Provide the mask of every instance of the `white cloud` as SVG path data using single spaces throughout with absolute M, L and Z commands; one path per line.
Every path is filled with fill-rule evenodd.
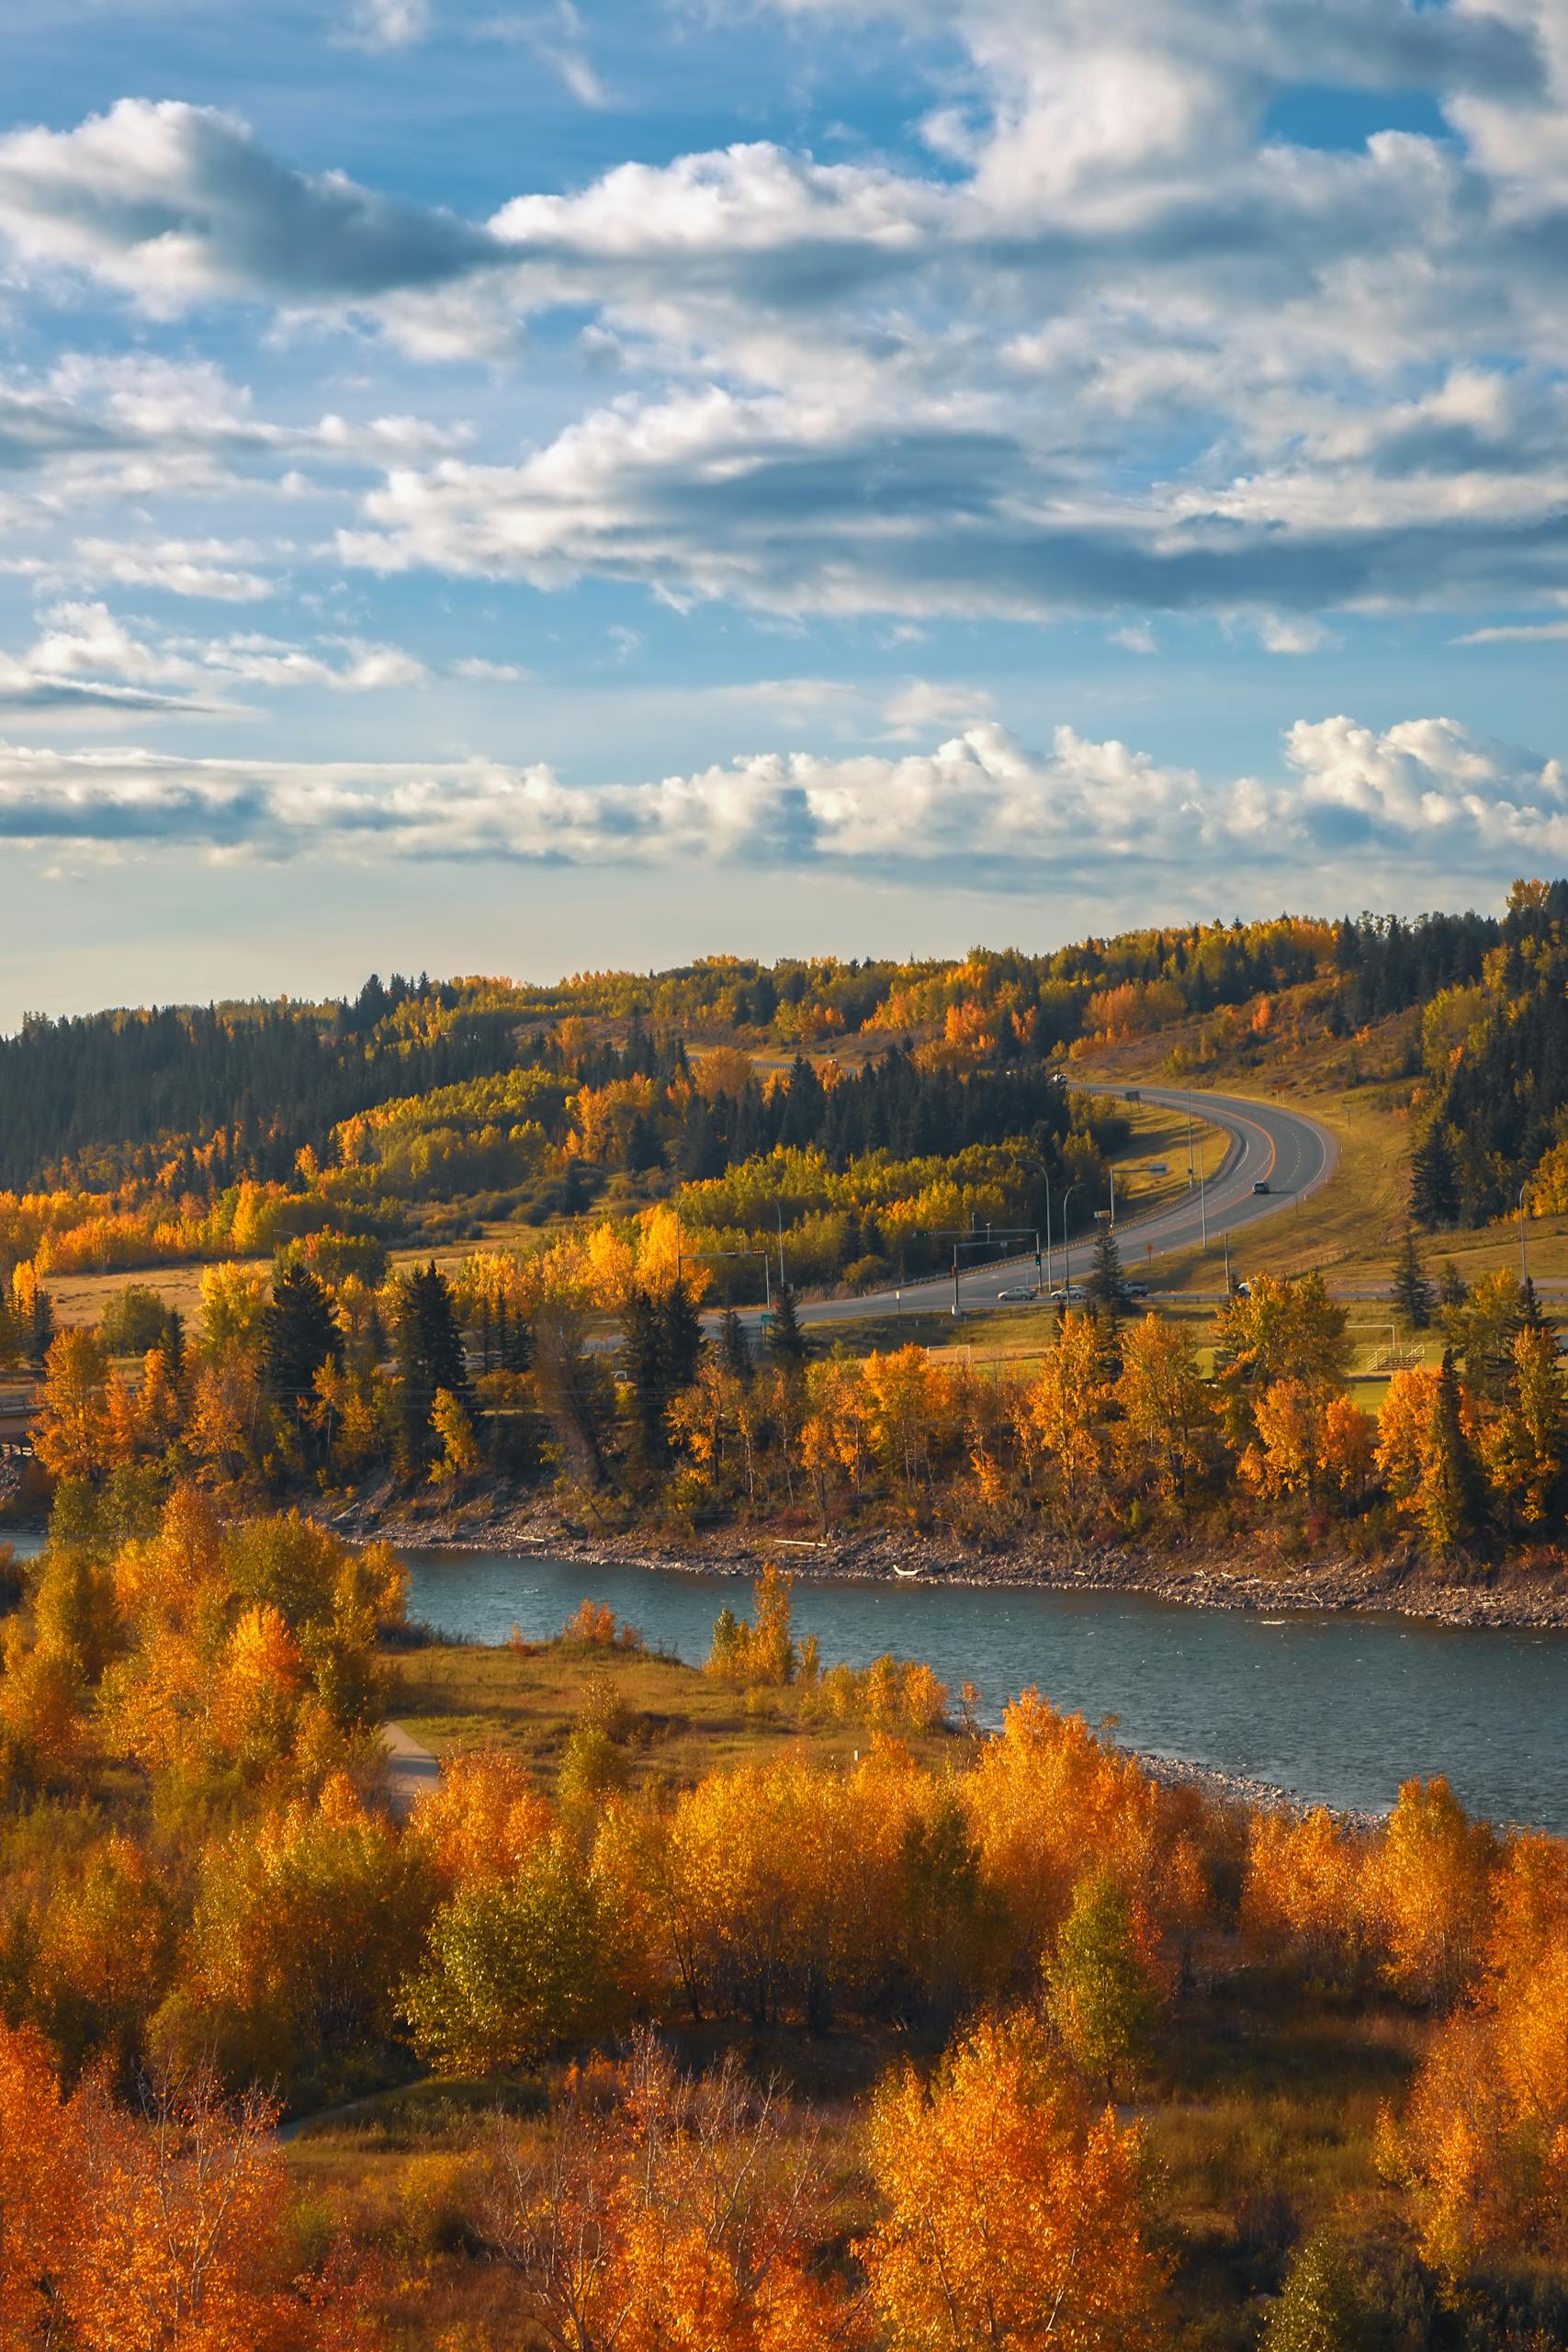
M 1382 868 L 1445 873 L 1463 884 L 1561 863 L 1568 849 L 1568 782 L 1560 767 L 1476 737 L 1449 719 L 1415 719 L 1378 734 L 1344 717 L 1296 724 L 1286 737 L 1286 776 L 1211 785 L 1115 741 L 1094 741 L 1059 726 L 1046 752 L 1031 752 L 992 721 L 980 721 L 929 750 L 900 754 L 756 753 L 692 774 L 640 783 L 568 786 L 544 763 L 517 767 L 479 758 L 443 763 L 287 763 L 182 759 L 164 752 L 0 747 L 0 835 L 16 842 L 141 843 L 282 859 L 303 855 L 506 860 L 652 867 L 741 863 L 913 878 L 939 874 L 955 887 L 1037 888 L 1043 878 L 1171 882 L 1215 868 L 1288 891 L 1308 859 L 1318 882 L 1351 890 Z
M 519 683 L 526 680 L 530 674 L 526 669 L 515 664 L 497 662 L 481 657 L 468 657 L 457 661 L 452 666 L 453 674 L 478 683 Z
M 356 0 L 348 20 L 347 36 L 356 45 L 373 49 L 395 50 L 413 45 L 424 40 L 433 28 L 434 17 L 428 0 Z
M 1568 618 L 1541 624 L 1497 625 L 1471 631 L 1453 639 L 1454 643 L 1466 646 L 1506 642 L 1547 642 L 1568 641 Z
M 1265 613 L 1258 616 L 1258 629 L 1260 642 L 1268 652 L 1283 655 L 1302 655 L 1317 651 L 1336 641 L 1330 630 L 1309 615 L 1285 616 L 1275 613 Z

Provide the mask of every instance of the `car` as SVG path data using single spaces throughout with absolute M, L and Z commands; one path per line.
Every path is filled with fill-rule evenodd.
M 1141 1300 L 1149 1297 L 1149 1285 L 1144 1283 L 1131 1282 L 1124 1284 L 1124 1294 L 1129 1300 Z
M 1233 1295 L 1239 1299 L 1250 1299 L 1252 1295 L 1252 1286 L 1248 1281 L 1242 1279 L 1234 1283 Z
M 1086 1289 L 1081 1285 L 1070 1284 L 1064 1287 L 1059 1287 L 1049 1293 L 1053 1303 L 1074 1305 L 1082 1303 L 1088 1296 Z
M 998 1303 L 1027 1303 L 1032 1301 L 1037 1295 L 1033 1287 L 1029 1285 L 1014 1285 L 1000 1290 L 997 1295 Z
M 1256 1180 L 1252 1186 L 1252 1192 L 1254 1195 L 1266 1196 L 1270 1193 L 1270 1185 L 1267 1180 Z

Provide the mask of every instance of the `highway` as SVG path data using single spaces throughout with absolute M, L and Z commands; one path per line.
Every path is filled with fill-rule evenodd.
M 1338 1147 L 1326 1128 L 1303 1114 L 1241 1098 L 1140 1085 L 1134 1090 L 1143 1101 L 1183 1114 L 1190 1100 L 1194 1117 L 1226 1131 L 1230 1139 L 1224 1159 L 1203 1186 L 1160 1208 L 1116 1219 L 1124 1271 L 1137 1280 L 1150 1259 L 1200 1246 L 1205 1227 L 1210 1241 L 1273 1216 L 1295 1213 L 1296 1204 L 1332 1178 Z M 949 1273 L 851 1298 L 798 1304 L 799 1319 L 807 1325 L 829 1324 L 952 1303 L 953 1283 Z M 1034 1280 L 1033 1258 L 994 1260 L 979 1267 L 966 1250 L 958 1280 L 959 1305 L 973 1307 L 991 1305 L 1009 1283 Z M 1095 1231 L 1092 1226 L 1073 1234 L 1068 1252 L 1072 1282 L 1080 1283 L 1089 1272 Z M 1066 1268 L 1059 1223 L 1052 1249 L 1052 1286 L 1061 1286 Z M 1077 1090 L 1111 1096 L 1126 1095 L 1128 1085 L 1074 1080 Z M 1264 1196 L 1253 1191 L 1259 1181 L 1270 1187 Z

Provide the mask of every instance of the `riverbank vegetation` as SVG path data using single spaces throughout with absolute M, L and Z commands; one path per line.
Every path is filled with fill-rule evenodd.
M 121 1294 L 110 1329 L 67 1329 L 49 1343 L 30 1436 L 63 1537 L 145 1532 L 174 1487 L 191 1480 L 230 1510 L 289 1500 L 389 1514 L 420 1495 L 439 1509 L 531 1496 L 604 1536 L 644 1532 L 675 1543 L 714 1530 L 815 1541 L 881 1530 L 931 1532 L 982 1555 L 1035 1539 L 1150 1551 L 1266 1533 L 1289 1552 L 1327 1545 L 1368 1561 L 1401 1551 L 1441 1560 L 1449 1583 L 1491 1579 L 1517 1563 L 1538 1580 L 1558 1575 L 1568 1473 L 1568 1397 L 1555 1339 L 1529 1286 L 1502 1272 L 1467 1286 L 1408 1239 L 1400 1272 L 1403 1343 L 1393 1332 L 1380 1360 L 1375 1411 L 1357 1398 L 1349 1314 L 1312 1274 L 1284 1284 L 1263 1275 L 1203 1324 L 1139 1307 L 1109 1233 L 1094 1248 L 1080 1306 L 1052 1313 L 1034 1353 L 991 1363 L 912 1343 L 812 1354 L 785 1291 L 760 1339 L 731 1314 L 703 1320 L 707 1272 L 672 1213 L 658 1205 L 628 1223 L 592 1223 L 529 1253 L 475 1251 L 446 1276 L 433 1262 L 381 1282 L 289 1257 L 269 1280 L 231 1267 L 209 1271 L 194 1329 L 148 1289 Z M 110 1339 L 143 1351 L 114 1360 Z
M 147 1537 L 58 1539 L 26 1571 L 0 1673 L 0 2311 L 9 2345 L 228 2346 L 339 2341 L 469 2352 L 528 2346 L 847 2349 L 1335 2346 L 1542 2352 L 1568 2322 L 1568 1847 L 1467 1820 L 1442 1782 L 1411 1782 L 1382 1827 L 1248 1807 L 1156 1781 L 1096 1728 L 1025 1692 L 992 1736 L 924 1669 L 888 1661 L 850 1676 L 796 1638 L 783 1577 L 718 1620 L 705 1671 L 649 1658 L 634 1632 L 589 1601 L 554 1645 L 425 1652 L 406 1629 L 398 1565 L 288 1516 L 226 1520 L 183 1487 Z M 390 1783 L 375 1733 L 386 1711 L 443 1695 L 443 1775 L 412 1802 Z M 1327 2294 L 1337 2334 L 1300 2333 Z M 277 2098 L 304 2137 L 276 2140 Z

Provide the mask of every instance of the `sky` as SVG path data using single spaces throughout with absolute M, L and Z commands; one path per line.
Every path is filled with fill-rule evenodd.
M 1554 0 L 0 0 L 0 1023 L 114 1003 L 354 989 L 370 968 L 527 977 L 728 954 L 927 955 L 1059 941 L 1146 920 L 1497 904 L 1515 875 L 1566 872 L 1568 9 Z

